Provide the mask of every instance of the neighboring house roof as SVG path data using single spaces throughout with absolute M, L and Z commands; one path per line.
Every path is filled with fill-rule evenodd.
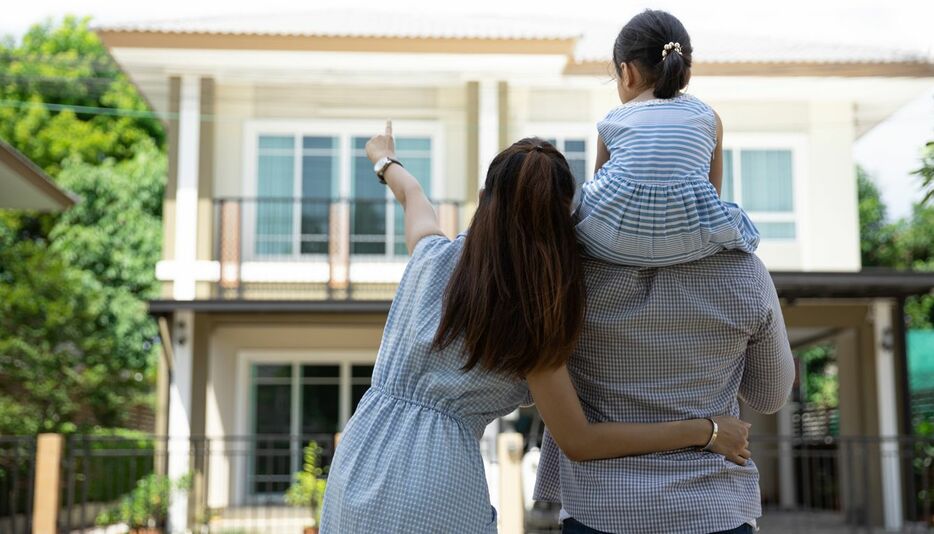
M 351 9 L 339 9 L 269 15 L 241 15 L 115 24 L 96 29 L 110 46 L 136 46 L 184 48 L 313 49 L 341 50 L 333 41 L 342 39 L 348 50 L 362 50 L 352 40 L 371 39 L 396 40 L 472 41 L 462 52 L 517 52 L 515 48 L 499 48 L 481 45 L 483 41 L 531 41 L 568 43 L 567 47 L 544 46 L 537 49 L 518 49 L 519 53 L 567 53 L 569 57 L 567 72 L 573 74 L 605 74 L 612 44 L 620 27 L 618 23 L 603 20 L 555 18 L 539 15 L 530 16 L 380 12 Z M 804 40 L 694 25 L 691 29 L 697 64 L 720 66 L 712 70 L 702 68 L 696 73 L 711 75 L 827 75 L 827 65 L 848 65 L 849 69 L 836 71 L 837 75 L 916 76 L 934 76 L 934 57 L 919 51 L 864 45 L 856 35 L 852 42 Z M 422 47 L 425 52 L 449 52 L 446 48 Z M 331 39 L 328 44 L 313 39 Z M 797 72 L 788 66 L 803 66 Z M 785 65 L 777 72 L 773 65 Z M 304 46 L 296 43 L 305 38 Z
M 23 209 L 45 211 L 58 211 L 72 206 L 76 201 L 74 197 L 56 186 L 52 180 L 37 166 L 24 155 L 3 141 L 0 141 L 0 209 Z

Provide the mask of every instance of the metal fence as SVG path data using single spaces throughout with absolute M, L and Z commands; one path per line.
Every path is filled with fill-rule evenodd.
M 0 534 L 22 534 L 32 531 L 32 513 L 35 466 L 36 439 L 31 436 L 26 437 L 0 437 Z
M 911 533 L 934 532 L 932 484 L 934 480 L 934 440 L 914 438 L 827 437 L 816 438 L 786 437 L 757 437 L 750 439 L 753 458 L 759 470 L 762 495 L 763 514 L 757 523 L 763 534 L 791 533 L 800 534 L 896 532 Z M 527 534 L 559 533 L 558 520 L 559 507 L 538 503 L 533 511 L 527 515 Z M 903 521 L 900 528 L 887 530 L 884 524 L 883 509 L 887 492 L 893 488 L 902 495 L 895 504 L 902 514 Z M 898 483 L 888 488 L 883 478 L 894 474 Z
M 303 465 L 302 449 L 312 440 L 322 448 L 318 461 L 325 470 L 333 455 L 335 440 L 332 434 L 316 434 L 300 436 L 266 435 L 212 439 L 199 437 L 178 441 L 156 438 L 136 439 L 68 436 L 61 462 L 61 508 L 58 521 L 60 532 L 104 533 L 127 521 L 119 514 L 108 514 L 146 487 L 150 498 L 132 506 L 147 507 L 156 527 L 164 524 L 170 494 L 175 490 L 183 495 L 190 527 L 195 532 L 257 533 L 262 532 L 299 532 L 314 521 L 309 507 L 289 506 L 284 497 Z M 759 469 L 764 512 L 759 524 L 763 533 L 859 533 L 884 532 L 884 505 L 894 503 L 904 518 L 900 532 L 930 532 L 934 519 L 934 499 L 931 493 L 934 471 L 934 441 L 916 438 L 825 437 L 820 439 L 759 437 L 752 442 L 753 457 Z M 30 481 L 35 467 L 35 441 L 31 438 L 1 438 L 0 443 L 0 511 L 0 533 L 28 533 L 32 498 Z M 558 532 L 557 507 L 540 504 L 526 514 L 527 533 Z M 192 471 L 171 481 L 165 474 L 171 455 L 178 455 Z
M 214 255 L 221 266 L 213 297 L 219 299 L 282 300 L 388 300 L 392 298 L 408 258 L 404 234 L 403 210 L 396 201 L 384 198 L 366 199 L 264 198 L 222 198 L 214 200 Z M 449 236 L 456 234 L 465 224 L 462 203 L 457 201 L 433 201 L 443 230 Z
M 164 526 L 170 497 L 180 492 L 185 498 L 190 527 L 196 532 L 300 532 L 313 516 L 310 509 L 290 506 L 285 502 L 284 495 L 293 482 L 295 473 L 303 468 L 303 449 L 312 440 L 320 446 L 319 465 L 327 468 L 333 455 L 335 439 L 333 434 L 311 434 L 300 436 L 267 435 L 215 438 L 194 437 L 189 440 L 108 438 L 76 436 L 68 437 L 62 461 L 62 505 L 58 520 L 60 532 L 103 532 L 127 523 L 127 517 L 119 511 L 121 507 L 140 510 L 153 518 L 152 527 Z M 167 473 L 170 457 L 181 453 L 191 472 L 171 479 Z

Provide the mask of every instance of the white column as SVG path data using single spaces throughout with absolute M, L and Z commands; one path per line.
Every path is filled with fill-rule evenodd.
M 487 426 L 481 439 L 481 450 L 491 503 L 499 504 L 499 467 L 497 455 L 497 438 L 500 432 L 500 422 L 498 418 Z
M 789 402 L 777 413 L 777 432 L 779 437 L 778 448 L 778 463 L 779 497 L 780 506 L 784 509 L 793 509 L 796 505 L 795 486 L 796 488 L 793 453 L 791 439 L 793 435 L 792 414 L 797 408 L 796 403 Z
M 191 470 L 190 457 L 191 416 L 192 410 L 193 327 L 194 313 L 189 310 L 180 310 L 175 312 L 172 337 L 173 347 L 173 354 L 169 398 L 168 437 L 168 464 L 167 475 L 174 485 Z M 187 532 L 188 506 L 187 491 L 175 490 L 171 496 L 168 517 L 168 533 L 173 534 Z
M 479 163 L 478 168 L 480 172 L 478 189 L 482 189 L 490 163 L 499 152 L 499 120 L 498 87 L 496 80 L 481 80 L 479 84 L 478 123 L 478 147 Z
M 200 142 L 200 78 L 195 75 L 186 75 L 181 78 L 179 103 L 178 132 L 177 174 L 175 236 L 175 275 L 173 296 L 177 300 L 192 300 L 195 296 L 195 276 L 198 199 L 198 182 Z
M 892 321 L 892 301 L 879 299 L 873 302 L 872 311 L 874 329 L 879 435 L 882 440 L 880 447 L 880 457 L 884 517 L 886 529 L 892 531 L 901 529 L 903 523 L 901 487 L 898 444 L 897 440 L 898 432 L 897 394 Z

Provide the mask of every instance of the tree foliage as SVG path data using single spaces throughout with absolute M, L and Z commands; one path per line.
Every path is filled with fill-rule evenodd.
M 25 34 L 20 43 L 11 43 L 0 47 L 0 137 L 13 145 L 53 176 L 57 174 L 64 160 L 75 157 L 87 163 L 99 163 L 109 157 L 120 160 L 132 157 L 135 145 L 144 140 L 153 140 L 160 148 L 164 143 L 164 133 L 161 124 L 149 114 L 147 105 L 119 68 L 110 58 L 96 34 L 88 29 L 89 19 L 68 16 L 58 25 L 50 21 L 35 25 Z M 59 111 L 59 106 L 112 109 L 111 114 L 85 113 L 67 110 Z
M 912 173 L 921 177 L 921 187 L 924 194 L 922 204 L 928 204 L 934 197 L 934 141 L 929 141 L 925 146 L 922 152 L 922 166 Z
M 161 205 L 166 167 L 161 124 L 147 116 L 124 116 L 122 110 L 146 110 L 145 104 L 87 27 L 87 20 L 68 17 L 58 25 L 47 23 L 32 27 L 20 43 L 0 44 L 0 136 L 42 166 L 63 187 L 79 196 L 82 201 L 62 214 L 44 214 L 0 211 L 0 434 L 85 430 L 97 425 L 116 426 L 122 424 L 128 407 L 147 397 L 151 386 L 156 330 L 143 301 L 155 294 L 154 268 L 161 248 Z M 59 110 L 59 104 L 106 108 L 85 114 Z
M 916 203 L 909 217 L 892 222 L 886 220 L 885 207 L 877 188 L 861 168 L 857 174 L 858 183 L 862 262 L 864 267 L 883 267 L 921 271 L 934 271 L 934 205 L 924 202 Z M 927 295 L 906 300 L 906 312 L 910 328 L 934 328 L 934 296 Z

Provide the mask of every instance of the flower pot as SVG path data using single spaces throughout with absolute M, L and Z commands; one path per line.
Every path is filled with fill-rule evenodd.
M 129 530 L 129 534 L 163 534 L 163 530 L 159 528 L 143 527 L 141 528 L 132 528 Z
M 305 527 L 303 530 L 303 534 L 319 534 L 319 528 L 316 526 L 312 526 L 310 527 Z

